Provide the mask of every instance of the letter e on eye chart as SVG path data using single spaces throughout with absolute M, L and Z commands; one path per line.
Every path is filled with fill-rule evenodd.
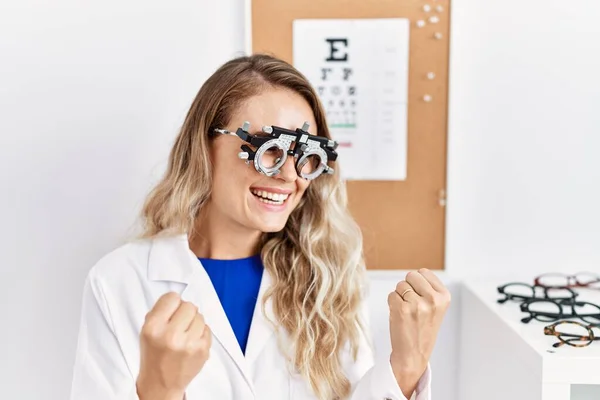
M 405 180 L 407 168 L 407 118 L 410 20 L 401 18 L 376 19 L 301 19 L 293 21 L 293 62 L 295 67 L 306 76 L 318 93 L 326 112 L 326 117 L 333 139 L 339 142 L 338 159 L 343 180 Z

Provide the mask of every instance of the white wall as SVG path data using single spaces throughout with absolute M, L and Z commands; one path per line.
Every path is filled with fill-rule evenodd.
M 128 231 L 147 189 L 162 170 L 172 140 L 197 90 L 217 66 L 243 49 L 243 17 L 237 0 L 190 0 L 165 2 L 152 0 L 52 1 L 18 0 L 0 3 L 0 207 L 2 226 L 0 237 L 0 348 L 0 386 L 3 399 L 36 400 L 65 400 L 69 393 L 84 274 L 100 256 L 118 244 Z
M 496 277 L 500 282 L 521 279 L 531 281 L 534 275 L 542 272 L 600 270 L 600 60 L 600 2 L 593 0 L 564 1 L 560 0 L 452 0 L 448 169 L 447 248 L 447 272 L 455 279 Z M 597 399 L 598 386 L 573 386 L 571 400 Z
M 525 275 L 556 270 L 600 270 L 600 69 L 600 3 L 596 0 L 581 0 L 566 2 L 562 0 L 453 0 L 450 75 L 447 269 L 454 277 Z
M 117 245 L 126 233 L 148 188 L 161 171 L 172 140 L 197 89 L 214 68 L 244 48 L 243 0 L 143 1 L 21 0 L 0 4 L 0 169 L 0 210 L 4 229 L 0 232 L 0 303 L 2 356 L 0 360 L 0 387 L 5 398 L 63 400 L 68 395 L 84 274 L 100 256 Z M 594 157 L 600 148 L 600 57 L 598 47 L 600 3 L 595 0 L 579 0 L 575 3 L 554 0 L 502 1 L 453 0 L 450 114 L 447 282 L 454 292 L 459 278 L 474 275 L 520 274 L 553 268 L 597 269 L 600 264 L 600 214 L 596 203 L 600 198 L 600 158 Z M 435 399 L 455 400 L 455 368 L 461 350 L 457 347 L 458 299 L 456 295 L 433 357 Z M 381 297 L 402 274 L 374 274 L 372 309 L 377 309 Z M 377 337 L 385 337 L 385 313 L 373 316 Z

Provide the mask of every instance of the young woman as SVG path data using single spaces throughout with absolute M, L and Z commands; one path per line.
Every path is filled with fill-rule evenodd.
M 391 355 L 384 363 L 376 363 L 369 342 L 365 297 L 367 284 L 360 231 L 347 210 L 346 194 L 335 163 L 335 143 L 331 141 L 322 106 L 307 80 L 289 64 L 270 56 L 257 55 L 229 60 L 210 77 L 198 92 L 172 149 L 166 174 L 150 194 L 143 209 L 145 231 L 142 237 L 107 254 L 90 270 L 85 286 L 71 400 L 247 400 L 403 399 L 415 393 L 418 400 L 430 399 L 429 359 L 444 315 L 450 303 L 450 293 L 433 273 L 425 269 L 409 273 L 389 296 Z

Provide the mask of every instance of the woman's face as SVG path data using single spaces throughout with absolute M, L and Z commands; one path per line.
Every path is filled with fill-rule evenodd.
M 223 218 L 229 222 L 255 231 L 266 232 L 274 232 L 282 230 L 286 223 L 290 214 L 297 205 L 310 182 L 299 177 L 295 169 L 293 157 L 288 157 L 279 174 L 271 178 L 256 171 L 252 163 L 248 165 L 238 157 L 243 141 L 238 137 L 231 135 L 220 135 L 211 143 L 211 155 L 213 163 L 213 188 L 210 204 L 211 217 Z M 273 125 L 292 130 L 301 127 L 306 120 L 310 123 L 309 133 L 316 134 L 316 122 L 309 104 L 298 94 L 290 90 L 272 88 L 246 100 L 232 117 L 228 126 L 222 128 L 235 132 L 246 121 L 250 121 L 250 134 L 259 133 L 263 126 Z

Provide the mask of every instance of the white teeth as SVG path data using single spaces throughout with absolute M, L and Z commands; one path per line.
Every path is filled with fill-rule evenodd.
M 263 190 L 252 190 L 252 193 L 261 198 L 259 199 L 262 200 L 266 200 L 264 201 L 270 204 L 282 204 L 289 196 L 288 194 L 284 194 L 268 192 Z
M 284 204 L 282 203 L 284 202 L 279 202 L 266 199 L 262 198 L 259 198 L 259 201 L 269 204 L 280 205 Z

